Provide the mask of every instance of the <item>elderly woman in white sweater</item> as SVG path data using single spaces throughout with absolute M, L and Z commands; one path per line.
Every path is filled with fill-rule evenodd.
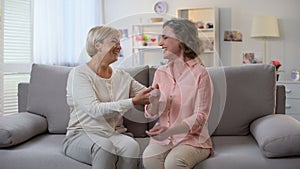
M 92 169 L 99 169 L 128 168 L 132 169 L 137 168 L 137 158 L 140 150 L 137 142 L 132 138 L 124 134 L 126 130 L 122 124 L 122 115 L 138 104 L 143 105 L 149 103 L 149 94 L 152 89 L 145 87 L 136 81 L 127 73 L 121 70 L 111 67 L 110 64 L 114 63 L 118 58 L 121 49 L 120 42 L 120 32 L 116 29 L 105 26 L 96 26 L 89 31 L 86 45 L 87 53 L 91 56 L 91 60 L 85 64 L 76 67 L 72 69 L 69 75 L 67 87 L 67 102 L 70 108 L 70 118 L 67 130 L 66 138 L 63 144 L 63 150 L 66 155 L 76 160 L 92 165 Z

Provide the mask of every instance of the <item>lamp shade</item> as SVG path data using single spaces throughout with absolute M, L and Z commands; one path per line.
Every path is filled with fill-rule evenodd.
M 279 33 L 277 17 L 273 16 L 256 16 L 253 18 L 252 27 L 251 37 L 278 37 L 280 36 Z

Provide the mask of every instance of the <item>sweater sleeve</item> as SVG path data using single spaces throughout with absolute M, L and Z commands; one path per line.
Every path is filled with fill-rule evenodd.
M 129 83 L 131 84 L 130 88 L 131 86 L 130 91 L 130 97 L 134 97 L 135 96 L 142 91 L 146 89 L 146 87 L 137 81 L 128 74 L 127 75 L 131 82 Z
M 132 98 L 125 99 L 109 102 L 101 102 L 97 96 L 94 89 L 95 87 L 93 80 L 87 73 L 79 69 L 79 71 L 75 68 L 70 72 L 69 76 L 67 88 L 69 97 L 68 102 L 69 105 L 73 105 L 74 108 L 78 108 L 87 113 L 91 117 L 96 119 L 106 117 L 112 117 L 118 114 L 122 114 L 126 112 L 133 107 Z

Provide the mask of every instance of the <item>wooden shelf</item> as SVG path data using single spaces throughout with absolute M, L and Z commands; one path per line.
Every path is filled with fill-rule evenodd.
M 141 46 L 139 47 L 133 47 L 133 49 L 143 50 L 144 49 L 162 49 L 161 46 Z
M 131 25 L 134 27 L 149 27 L 158 26 L 162 27 L 163 23 L 164 22 L 158 22 L 156 23 L 151 23 L 141 24 L 137 24 Z
M 162 50 L 161 46 L 158 46 L 158 42 L 160 41 L 160 36 L 162 31 L 163 23 L 161 22 L 156 22 L 158 23 L 154 23 L 136 24 L 132 25 L 132 30 L 133 34 L 132 39 L 132 53 L 133 53 L 137 54 L 133 58 L 133 64 L 143 65 L 147 64 L 148 65 L 160 65 L 163 59 Z M 138 36 L 142 36 L 144 35 L 148 37 L 147 46 L 143 46 L 143 41 L 137 41 L 136 38 Z M 151 42 L 151 38 L 153 38 L 153 36 L 156 40 L 155 43 Z
M 212 28 L 208 29 L 198 29 L 199 32 L 213 32 L 215 30 Z

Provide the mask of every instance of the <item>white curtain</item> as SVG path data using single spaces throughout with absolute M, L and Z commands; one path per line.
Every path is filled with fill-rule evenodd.
M 76 65 L 80 59 L 79 57 L 84 49 L 87 34 L 90 28 L 100 24 L 102 17 L 101 0 L 34 0 L 34 14 L 33 47 L 33 59 L 35 63 L 49 64 L 54 65 Z

